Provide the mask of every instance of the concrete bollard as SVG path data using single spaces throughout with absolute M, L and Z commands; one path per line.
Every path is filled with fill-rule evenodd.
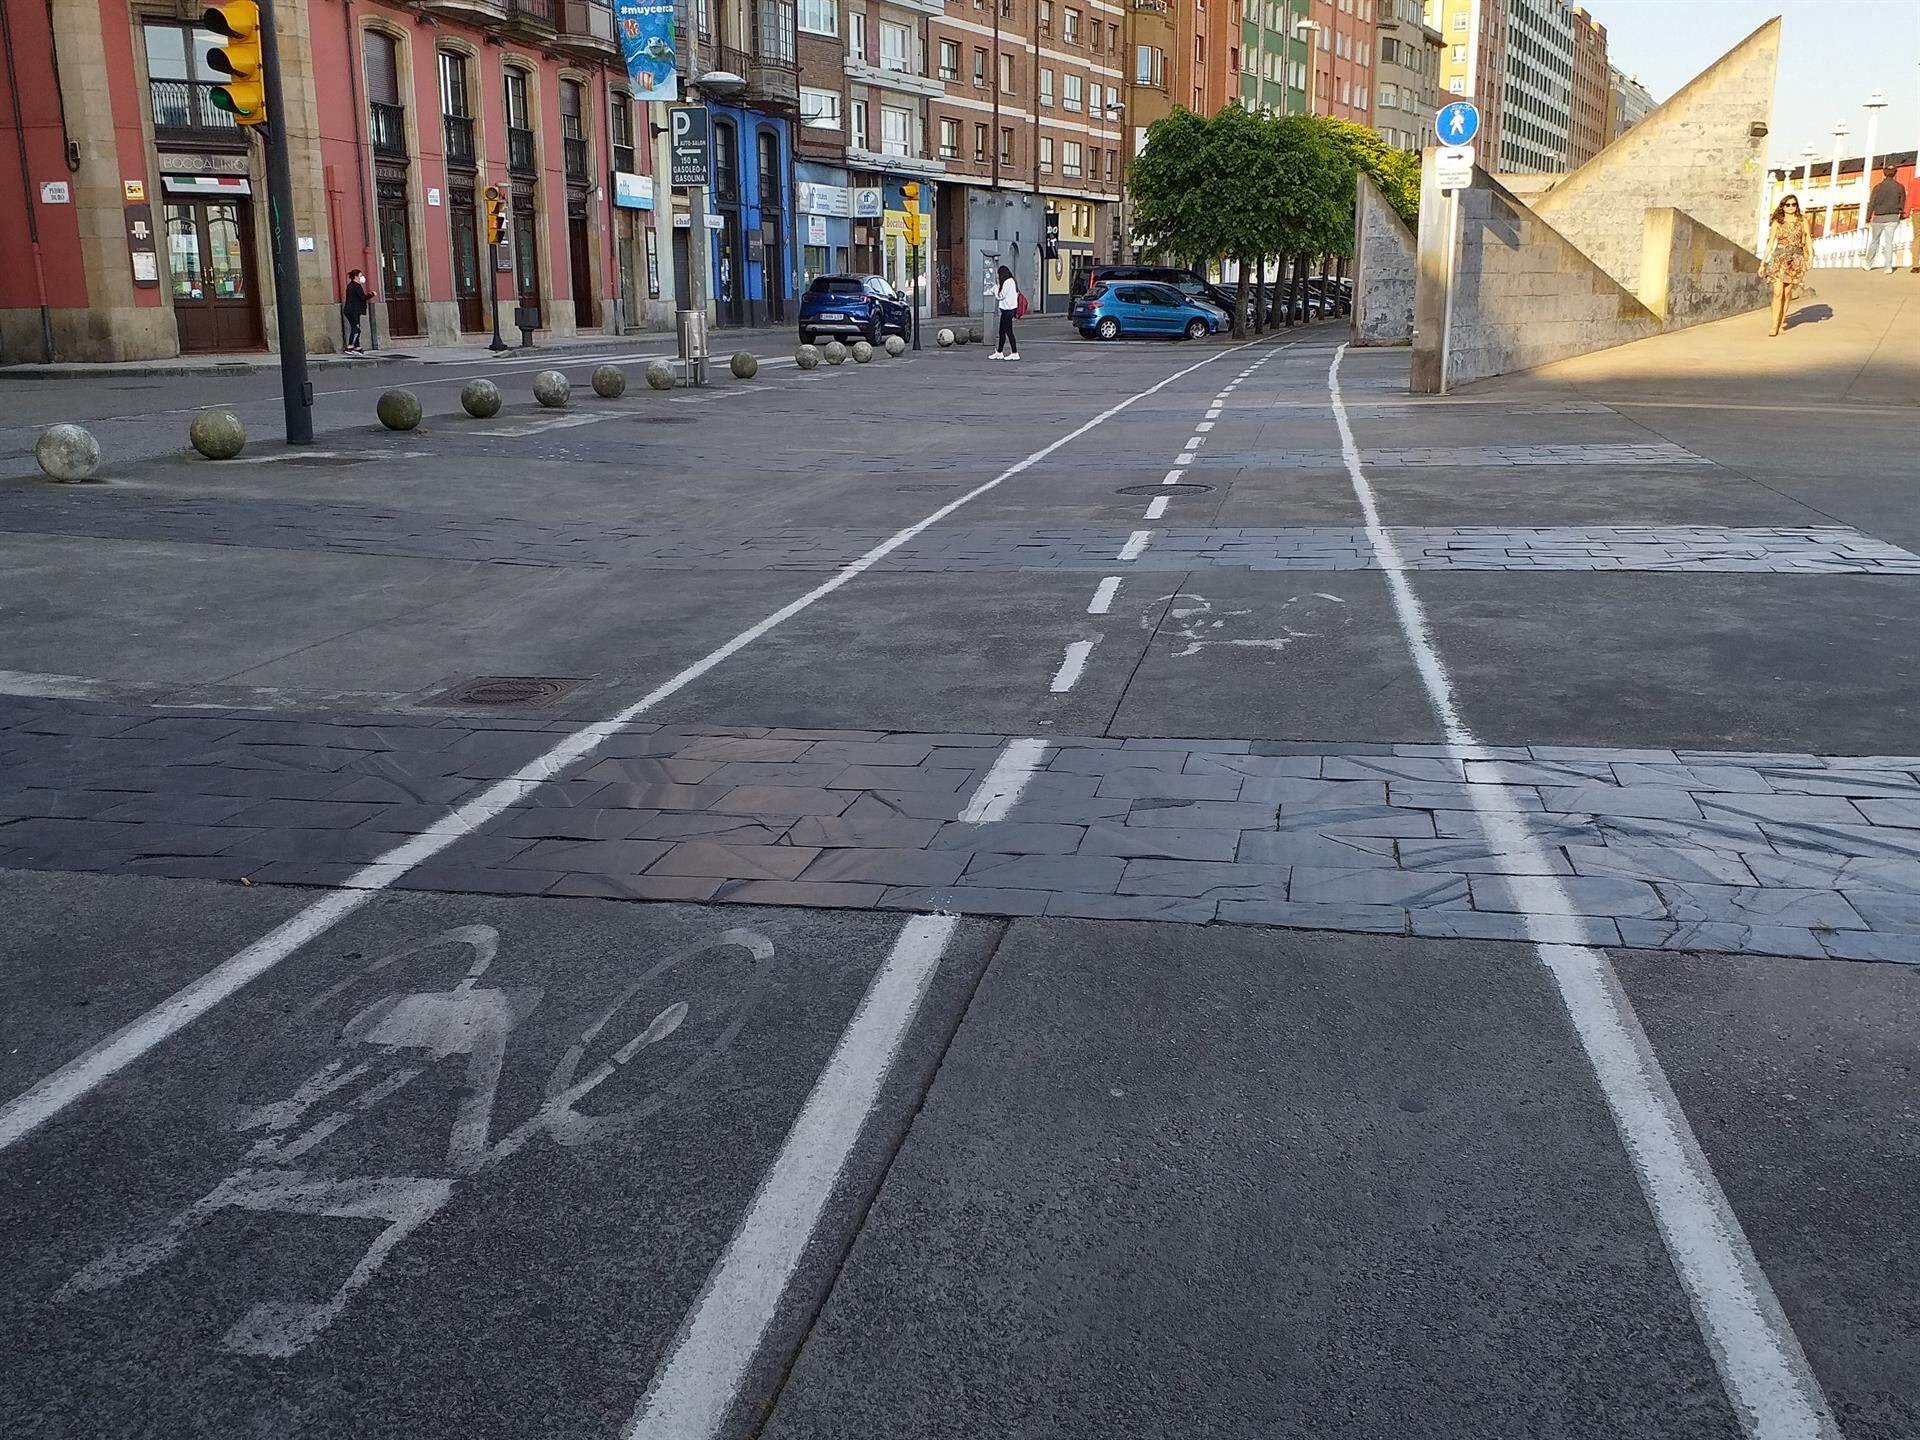
M 936 339 L 937 345 L 941 348 L 952 348 L 956 342 L 955 332 L 950 328 L 943 327 L 937 332 Z
M 891 335 L 886 337 L 883 348 L 888 356 L 897 358 L 905 353 L 908 347 L 906 341 L 898 335 Z
M 848 349 L 844 344 L 836 340 L 828 340 L 821 348 L 822 357 L 828 365 L 837 366 L 843 364 L 848 357 Z
M 657 391 L 671 390 L 674 386 L 675 377 L 672 365 L 665 360 L 655 360 L 648 364 L 645 371 L 645 379 L 650 388 Z
M 194 448 L 205 457 L 216 460 L 230 459 L 240 454 L 246 442 L 246 430 L 238 416 L 229 411 L 218 409 L 206 409 L 197 414 L 190 427 L 190 440 Z
M 864 340 L 856 340 L 851 347 L 851 354 L 856 363 L 863 364 L 870 363 L 874 357 L 874 347 L 868 342 Z
M 502 394 L 492 380 L 476 379 L 464 385 L 460 397 L 463 409 L 471 416 L 478 418 L 492 418 L 498 414 L 502 405 Z
M 423 413 L 418 398 L 409 390 L 402 388 L 391 388 L 381 394 L 376 405 L 376 414 L 381 423 L 389 430 L 402 431 L 414 430 L 420 423 Z
M 747 352 L 738 352 L 731 357 L 729 368 L 734 377 L 741 379 L 752 379 L 757 375 L 759 362 L 755 356 Z
M 796 365 L 803 370 L 811 370 L 817 367 L 821 362 L 822 356 L 819 348 L 811 344 L 801 344 L 795 354 Z
M 76 483 L 90 478 L 98 468 L 101 456 L 97 439 L 84 427 L 69 423 L 60 423 L 50 427 L 41 434 L 34 447 L 35 459 L 44 473 L 51 479 L 65 483 Z
M 533 392 L 536 399 L 541 405 L 550 408 L 564 408 L 570 401 L 570 383 L 563 373 L 553 370 L 537 373 L 533 382 Z
M 601 398 L 617 398 L 623 394 L 626 387 L 626 375 L 621 367 L 611 364 L 601 364 L 592 371 L 591 382 L 594 393 Z

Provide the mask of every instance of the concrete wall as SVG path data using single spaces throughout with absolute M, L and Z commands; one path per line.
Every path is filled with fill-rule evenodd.
M 1777 18 L 1760 27 L 1600 154 L 1531 200 L 1532 209 L 1629 291 L 1640 290 L 1645 211 L 1674 205 L 1720 236 L 1742 240 L 1755 234 L 1766 173 L 1766 125 L 1770 124 L 1781 23 Z
M 1639 298 L 1670 330 L 1760 307 L 1768 303 L 1770 286 L 1760 273 L 1760 261 L 1749 251 L 1680 210 L 1668 207 L 1646 211 Z
M 1353 265 L 1354 299 L 1351 321 L 1351 342 L 1357 346 L 1403 345 L 1412 342 L 1414 325 L 1416 243 L 1413 235 L 1369 178 L 1362 172 L 1357 179 Z

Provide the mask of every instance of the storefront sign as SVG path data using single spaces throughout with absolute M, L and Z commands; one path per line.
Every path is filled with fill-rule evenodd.
M 705 186 L 709 183 L 710 117 L 707 108 L 702 105 L 673 106 L 668 112 L 671 153 L 670 183 L 677 187 Z
M 133 279 L 136 286 L 146 287 L 158 285 L 157 238 L 153 227 L 151 206 L 144 202 L 127 204 L 124 213 Z
M 802 213 L 843 218 L 853 215 L 853 192 L 847 187 L 803 181 L 796 181 L 796 209 Z
M 904 234 L 906 230 L 907 211 L 889 209 L 884 212 L 883 223 L 883 233 L 890 236 Z
M 857 187 L 852 191 L 853 201 L 853 213 L 856 218 L 870 219 L 879 218 L 883 215 L 883 190 L 879 187 Z
M 146 201 L 146 189 L 144 181 L 138 180 L 123 181 L 124 187 L 125 201 L 130 204 Z
M 437 188 L 428 188 L 426 192 L 426 202 L 429 207 L 438 207 L 442 204 L 441 191 Z
M 671 101 L 679 99 L 678 60 L 674 46 L 674 0 L 616 0 L 616 25 L 634 96 L 640 100 Z
M 805 243 L 810 246 L 825 246 L 829 244 L 827 217 L 817 214 L 808 214 L 807 218 L 807 237 Z
M 620 208 L 650 210 L 654 207 L 654 190 L 652 177 L 615 171 L 613 175 L 615 205 Z
M 159 156 L 159 168 L 164 172 L 187 175 L 211 175 L 215 174 L 244 175 L 248 174 L 248 157 L 244 154 L 218 154 L 160 151 Z

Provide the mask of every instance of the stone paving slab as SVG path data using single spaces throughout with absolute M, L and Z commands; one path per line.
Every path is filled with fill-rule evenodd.
M 1458 757 L 1435 745 L 1353 746 L 1234 740 L 1055 738 L 1007 818 L 979 825 L 958 819 L 1009 737 L 633 725 L 573 775 L 550 783 L 400 881 L 410 889 L 886 908 L 1291 926 L 1484 939 L 1524 939 L 1523 909 L 1540 909 L 1539 889 L 1512 881 L 1516 861 L 1491 850 L 1480 816 L 1486 805 L 1517 816 L 1539 848 L 1528 869 L 1556 876 L 1556 934 L 1607 944 L 1920 964 L 1920 756 L 1854 757 L 1545 746 L 1488 748 Z M 307 721 L 278 713 L 175 711 L 92 702 L 0 699 L 0 866 L 333 886 L 444 815 L 444 802 L 475 793 L 544 750 L 570 722 L 381 715 Z

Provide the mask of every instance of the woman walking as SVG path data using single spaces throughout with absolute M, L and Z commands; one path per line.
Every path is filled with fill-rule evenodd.
M 1807 224 L 1796 196 L 1786 195 L 1771 214 L 1768 241 L 1768 252 L 1763 272 L 1772 283 L 1772 328 L 1769 336 L 1778 336 L 1783 328 L 1786 309 L 1795 286 L 1804 282 L 1811 245 Z
M 356 268 L 349 271 L 341 308 L 348 332 L 344 353 L 352 355 L 364 354 L 361 345 L 361 333 L 362 323 L 369 307 L 369 296 L 365 285 L 363 272 Z
M 1002 264 L 998 269 L 996 290 L 999 324 L 996 348 L 989 359 L 1020 360 L 1014 332 L 1014 324 L 1020 305 L 1019 290 L 1011 270 Z

